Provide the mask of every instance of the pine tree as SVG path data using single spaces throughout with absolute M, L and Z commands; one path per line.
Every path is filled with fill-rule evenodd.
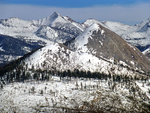
M 76 87 L 78 90 L 78 86 L 79 86 L 76 80 Z
M 31 89 L 31 93 L 35 93 L 35 88 L 34 85 Z
M 3 89 L 3 84 L 1 82 L 1 89 Z
M 81 81 L 81 90 L 83 90 L 83 85 Z
M 43 95 L 43 90 L 42 91 L 41 89 L 40 94 Z

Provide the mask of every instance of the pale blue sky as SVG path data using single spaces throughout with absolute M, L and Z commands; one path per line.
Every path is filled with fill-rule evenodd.
M 34 5 L 45 6 L 60 7 L 75 8 L 88 7 L 98 5 L 129 5 L 137 3 L 150 2 L 149 0 L 2 0 L 0 1 L 1 3 L 10 4 L 27 4 Z
M 0 0 L 0 19 L 2 19 L 12 17 L 16 17 L 27 20 L 38 19 L 49 16 L 50 15 L 55 11 L 60 13 L 60 14 L 65 16 L 69 16 L 75 20 L 78 21 L 82 22 L 89 18 L 93 18 L 102 21 L 107 21 L 105 20 L 113 21 L 117 21 L 129 24 L 135 24 L 140 22 L 150 17 L 150 0 Z

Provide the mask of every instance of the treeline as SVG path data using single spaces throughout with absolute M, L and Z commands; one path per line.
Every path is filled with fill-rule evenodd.
M 129 82 L 133 80 L 139 80 L 139 78 L 126 76 L 124 75 L 114 75 L 108 74 L 97 72 L 84 71 L 76 69 L 72 70 L 74 71 L 69 70 L 63 71 L 57 71 L 56 69 L 52 70 L 40 70 L 42 69 L 35 70 L 33 66 L 32 67 L 31 69 L 28 69 L 28 66 L 23 63 L 14 69 L 10 71 L 5 72 L 0 78 L 1 82 L 4 83 L 19 82 L 23 82 L 27 80 L 42 80 L 40 81 L 50 80 L 51 76 L 59 76 L 61 80 L 63 77 L 67 77 L 71 79 L 72 77 L 75 78 L 92 78 L 102 80 L 110 80 L 110 79 L 114 82 Z M 143 77 L 141 77 L 141 80 L 145 80 L 146 81 L 147 79 Z

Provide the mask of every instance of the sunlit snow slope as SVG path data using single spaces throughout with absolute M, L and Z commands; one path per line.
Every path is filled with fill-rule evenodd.
M 93 24 L 87 28 L 84 32 L 73 40 L 69 42 L 66 46 L 62 44 L 56 43 L 54 43 L 41 49 L 37 51 L 28 58 L 27 57 L 26 61 L 30 69 L 32 65 L 36 68 L 49 69 L 55 69 L 60 71 L 77 69 L 85 71 L 100 72 L 108 74 L 112 73 L 116 74 L 135 75 L 137 74 L 137 71 L 144 72 L 148 72 L 149 70 L 150 63 L 146 57 L 137 49 L 133 47 L 128 44 L 118 35 L 104 27 L 99 24 Z

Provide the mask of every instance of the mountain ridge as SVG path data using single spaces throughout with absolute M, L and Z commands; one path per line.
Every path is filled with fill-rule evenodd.
M 53 42 L 63 43 L 67 43 L 72 40 L 73 40 L 85 31 L 85 29 L 94 23 L 97 23 L 113 31 L 119 35 L 124 39 L 130 44 L 137 47 L 139 49 L 143 52 L 150 47 L 149 44 L 149 28 L 146 35 L 146 32 L 143 32 L 143 33 L 137 30 L 138 29 L 140 25 L 132 26 L 127 25 L 115 22 L 101 22 L 93 19 L 89 19 L 87 20 L 83 23 L 79 23 L 66 16 L 61 16 L 59 13 L 55 12 L 50 16 L 42 19 L 29 21 L 25 21 L 17 18 L 3 19 L 0 20 L 0 34 L 5 35 L 11 36 L 27 43 L 36 43 L 36 46 L 42 46 L 49 45 Z M 146 21 L 142 23 L 141 22 L 141 26 L 145 24 L 150 21 Z M 138 37 L 132 37 L 135 33 Z M 0 47 L 4 49 L 3 50 L 4 52 L 6 48 Z M 33 50 L 31 47 L 29 52 Z M 149 52 L 145 55 L 149 56 Z M 1 59 L 5 60 L 5 59 L 1 57 Z M 24 54 L 20 55 L 23 56 Z M 5 61 L 8 62 L 10 61 Z
M 80 24 L 74 21 L 70 21 L 72 20 L 67 17 L 61 16 L 61 15 L 57 13 L 53 13 L 52 15 L 46 18 L 40 19 L 41 20 L 26 21 L 16 18 L 4 19 L 0 20 L 0 34 L 4 36 L 5 35 L 10 36 L 17 39 L 18 40 L 24 41 L 29 44 L 31 43 L 35 43 L 36 46 L 43 46 L 51 44 L 52 42 L 56 42 L 63 43 L 74 38 L 80 34 L 83 30 L 83 28 L 78 27 L 81 26 Z M 4 55 L 1 51 L 0 53 L 1 55 L 0 57 L 2 60 L 6 60 L 6 63 L 10 62 L 8 61 L 10 60 L 5 59 L 2 57 L 1 56 Z M 45 21 L 45 26 L 42 22 L 41 24 L 40 21 L 41 21 Z M 63 20 L 65 21 L 65 24 L 60 22 Z M 7 52 L 4 47 L 2 47 L 5 52 Z M 31 47 L 29 52 L 30 52 L 33 50 Z M 53 27 L 51 24 L 51 23 L 54 23 Z M 19 55 L 21 56 L 25 55 L 23 54 Z M 21 45 L 24 47 L 25 47 L 25 45 Z M 19 57 L 18 55 L 15 59 Z M 47 23 L 46 22 L 49 22 L 49 24 Z M 25 54 L 27 53 L 26 51 Z M 50 21 L 51 19 L 51 22 Z M 49 25 L 46 25 L 47 24 Z
M 85 30 L 85 31 L 65 46 L 65 45 L 57 43 L 54 43 L 48 46 L 46 46 L 32 55 L 28 58 L 25 61 L 29 67 L 30 68 L 34 67 L 35 69 L 50 70 L 54 68 L 55 69 L 61 71 L 78 69 L 82 71 L 89 71 L 93 72 L 97 71 L 102 73 L 109 74 L 111 70 L 114 74 L 119 74 L 119 75 L 123 74 L 133 76 L 137 74 L 136 70 L 140 72 L 138 73 L 149 73 L 150 71 L 149 69 L 150 63 L 146 57 L 137 49 L 134 47 L 132 47 L 128 44 L 118 35 L 104 27 L 99 24 L 94 24 L 90 26 Z M 115 70 L 112 71 L 112 69 L 112 68 Z

